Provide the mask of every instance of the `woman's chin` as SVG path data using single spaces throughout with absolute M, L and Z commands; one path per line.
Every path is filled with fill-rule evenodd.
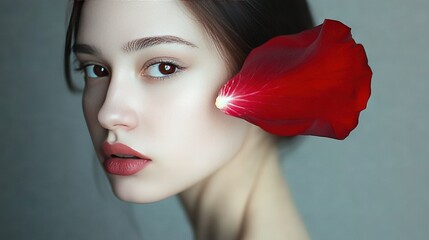
M 141 184 L 137 184 L 126 181 L 118 181 L 110 179 L 110 183 L 113 194 L 119 199 L 126 202 L 135 203 L 151 203 L 163 200 L 176 194 L 178 194 L 171 189 L 164 189 L 164 191 L 156 187 L 145 186 Z
M 161 195 L 159 192 L 155 194 L 156 193 L 144 193 L 143 191 L 139 192 L 115 188 L 112 185 L 112 190 L 114 195 L 120 200 L 131 203 L 151 203 L 163 200 L 169 197 L 174 196 L 172 195 Z

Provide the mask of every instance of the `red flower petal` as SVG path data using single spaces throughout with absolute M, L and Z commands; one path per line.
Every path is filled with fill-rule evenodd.
M 216 106 L 226 114 L 244 119 L 271 133 L 282 136 L 311 135 L 342 139 L 346 138 L 357 125 L 360 112 L 365 108 L 370 95 L 370 83 L 372 75 L 363 46 L 354 41 L 350 32 L 350 28 L 337 21 L 331 20 L 325 20 L 323 24 L 298 34 L 275 37 L 266 43 L 252 51 L 246 59 L 240 72 L 231 79 L 222 87 L 216 100 Z

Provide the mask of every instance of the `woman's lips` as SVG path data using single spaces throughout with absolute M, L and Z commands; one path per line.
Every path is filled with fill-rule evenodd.
M 103 164 L 104 168 L 107 172 L 111 174 L 125 176 L 129 176 L 135 174 L 143 169 L 151 160 L 151 159 L 123 144 L 119 143 L 111 144 L 104 142 L 102 146 L 102 152 L 104 160 Z

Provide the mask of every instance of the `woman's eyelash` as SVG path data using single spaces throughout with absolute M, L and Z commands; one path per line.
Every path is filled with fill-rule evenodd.
M 169 59 L 160 59 L 162 60 L 157 60 L 146 65 L 143 70 L 143 76 L 155 79 L 162 80 L 169 78 L 186 69 L 186 68 L 176 61 Z M 165 76 L 152 76 L 145 71 L 147 71 L 152 67 L 153 67 L 160 64 L 167 64 L 172 66 L 177 69 L 172 73 L 170 74 L 162 74 Z
M 166 63 L 164 64 L 169 64 L 173 65 L 179 69 L 184 69 L 184 67 L 183 67 L 177 62 L 173 60 L 165 59 L 167 60 L 158 60 L 154 62 L 149 63 L 145 69 L 146 69 L 154 65 L 159 64 Z
M 176 61 L 169 59 L 164 59 L 160 60 L 157 60 L 152 62 L 148 64 L 143 68 L 143 71 L 142 76 L 143 76 L 155 79 L 162 80 L 169 78 L 181 71 L 185 70 L 186 68 Z M 164 76 L 160 76 L 156 77 L 146 74 L 146 72 L 149 68 L 154 66 L 158 64 L 166 64 L 171 65 L 177 69 L 174 73 L 168 74 Z M 86 63 L 82 63 L 78 62 L 76 68 L 75 66 L 74 71 L 81 73 L 85 73 L 85 69 L 90 65 L 96 65 L 98 64 Z
M 85 63 L 77 62 L 76 65 L 77 65 L 74 69 L 74 71 L 79 72 L 85 72 L 85 68 L 89 66 L 90 65 L 97 65 L 99 64 L 89 63 Z

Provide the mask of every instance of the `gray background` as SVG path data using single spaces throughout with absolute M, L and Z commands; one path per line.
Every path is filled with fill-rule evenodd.
M 429 36 L 428 18 L 429 0 L 325 0 L 321 1 L 309 0 L 317 23 L 321 23 L 324 18 L 339 19 L 352 27 L 355 38 L 365 45 L 374 74 L 372 87 L 373 93 L 367 109 L 361 114 L 360 125 L 346 141 L 306 137 L 293 151 L 283 151 L 285 172 L 296 202 L 313 239 L 340 240 L 348 239 L 371 240 L 429 239 L 429 148 L 428 144 L 429 128 L 428 92 Z M 80 107 L 80 96 L 68 93 L 62 74 L 62 52 L 66 23 L 66 0 L 25 1 L 21 0 L 0 0 L 0 76 L 1 80 L 0 125 L 0 239 L 191 239 L 190 229 L 176 199 L 172 198 L 158 203 L 143 205 L 129 204 L 116 200 L 111 193 L 105 177 L 96 164 Z

